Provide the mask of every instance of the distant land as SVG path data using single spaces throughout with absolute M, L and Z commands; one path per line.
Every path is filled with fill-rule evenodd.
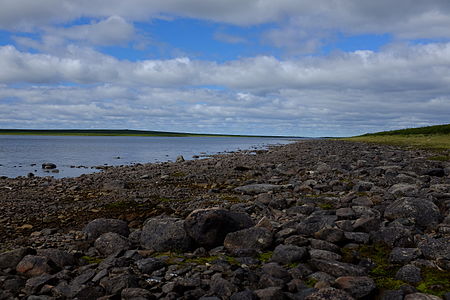
M 439 125 L 423 127 L 402 129 L 400 130 L 387 131 L 374 133 L 369 133 L 362 135 L 343 139 L 351 141 L 375 143 L 387 144 L 400 146 L 417 148 L 431 150 L 439 152 L 441 155 L 435 157 L 435 159 L 440 160 L 450 161 L 450 124 L 445 124 L 443 125 Z
M 215 134 L 182 133 L 178 132 L 148 131 L 123 129 L 119 130 L 99 129 L 0 129 L 0 135 L 45 135 L 68 136 L 142 136 L 179 137 L 247 137 L 270 138 L 303 138 L 296 136 L 268 136 L 246 135 Z

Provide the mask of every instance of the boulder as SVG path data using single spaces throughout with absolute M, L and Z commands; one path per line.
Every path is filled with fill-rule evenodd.
M 428 294 L 420 293 L 412 293 L 405 296 L 404 300 L 443 300 L 440 297 Z
M 108 256 L 115 253 L 126 250 L 130 249 L 130 244 L 129 240 L 125 237 L 116 233 L 112 232 L 102 234 L 95 242 L 94 245 L 98 252 L 105 256 Z
M 389 256 L 389 262 L 395 264 L 406 264 L 413 260 L 417 258 L 421 255 L 421 251 L 417 248 L 405 248 L 395 247 L 391 252 Z
M 408 283 L 414 284 L 419 282 L 422 280 L 420 268 L 417 267 L 413 265 L 404 265 L 406 266 L 401 267 L 396 274 L 395 277 L 397 280 L 401 280 Z
M 311 235 L 317 232 L 323 228 L 329 227 L 334 225 L 334 223 L 337 219 L 337 215 L 313 215 L 308 217 L 297 226 L 298 233 L 300 234 L 307 235 Z
M 74 256 L 68 252 L 57 249 L 49 248 L 51 249 L 38 249 L 37 251 L 37 255 L 46 257 L 52 261 L 57 266 L 62 269 L 66 266 L 71 266 L 76 264 L 76 260 Z
M 27 276 L 31 277 L 38 276 L 44 274 L 48 274 L 56 272 L 56 266 L 51 260 L 46 257 L 42 256 L 31 255 L 27 255 L 22 259 L 16 267 L 16 271 Z
M 185 230 L 184 224 L 184 220 L 176 218 L 153 218 L 146 221 L 142 230 L 140 241 L 142 248 L 149 249 L 160 252 L 169 251 L 187 251 L 191 249 L 194 242 Z
M 268 229 L 260 227 L 250 227 L 252 228 L 245 229 L 227 234 L 224 243 L 225 248 L 231 252 L 235 252 L 240 249 L 252 249 L 257 251 L 261 251 L 266 249 L 271 246 L 273 239 L 273 235 Z
M 450 260 L 450 237 L 444 238 L 436 238 L 426 237 L 418 243 L 418 247 L 421 251 L 425 258 L 432 260 L 443 258 L 443 259 Z
M 339 288 L 345 291 L 355 298 L 359 299 L 365 297 L 369 295 L 376 289 L 376 285 L 373 279 L 366 276 L 355 277 L 351 276 L 338 277 L 335 282 Z
M 27 248 L 20 248 L 18 249 L 17 249 L 1 253 L 0 254 L 0 271 L 1 269 L 12 268 L 16 268 L 17 264 L 27 255 L 36 253 L 33 249 Z
M 126 222 L 116 219 L 110 219 L 100 218 L 92 221 L 87 224 L 83 230 L 86 235 L 88 239 L 97 239 L 101 235 L 105 233 L 112 232 L 119 234 L 123 236 L 128 237 L 130 232 Z
M 140 271 L 145 274 L 151 274 L 151 273 L 164 267 L 165 263 L 160 260 L 156 258 L 150 258 L 152 257 L 143 259 L 136 261 L 136 265 L 139 270 Z
M 388 192 L 398 197 L 405 196 L 413 196 L 417 194 L 418 190 L 418 186 L 413 184 L 412 184 L 399 183 L 394 185 L 389 188 Z
M 261 300 L 280 300 L 285 299 L 283 291 L 281 287 L 268 287 L 268 288 L 256 290 L 255 289 L 254 294 L 256 294 L 257 298 Z
M 385 211 L 384 214 L 385 217 L 390 220 L 394 220 L 400 218 L 410 218 L 414 220 L 417 225 L 425 227 L 431 224 L 439 223 L 440 215 L 439 208 L 432 202 L 426 199 L 414 198 L 409 197 L 405 197 L 395 201 L 388 206 Z
M 354 298 L 352 297 L 347 293 L 345 291 L 330 287 L 328 288 L 324 288 L 310 294 L 304 299 L 307 300 L 354 300 Z
M 121 298 L 125 300 L 139 300 L 152 299 L 156 299 L 156 296 L 155 296 L 149 291 L 145 289 L 139 288 L 126 288 L 122 290 L 121 294 Z
M 233 232 L 254 226 L 254 223 L 248 214 L 221 209 L 200 209 L 194 211 L 186 218 L 184 223 L 185 229 L 188 234 L 198 245 L 210 248 L 222 245 L 226 235 L 231 232 Z
M 56 169 L 57 167 L 57 165 L 53 163 L 45 162 L 47 163 L 43 163 L 42 165 L 42 169 Z
M 336 277 L 347 276 L 366 276 L 366 270 L 359 266 L 347 263 L 335 261 L 320 259 L 311 259 L 310 264 L 320 271 L 324 272 Z
M 293 245 L 278 245 L 274 250 L 271 260 L 275 262 L 277 262 L 281 264 L 289 264 L 301 261 L 303 257 L 307 254 L 307 251 L 305 247 L 300 247 Z
M 235 188 L 234 191 L 240 193 L 249 194 L 254 195 L 252 194 L 257 194 L 266 193 L 272 191 L 276 191 L 280 190 L 286 186 L 270 184 L 250 184 L 252 185 L 247 185 Z

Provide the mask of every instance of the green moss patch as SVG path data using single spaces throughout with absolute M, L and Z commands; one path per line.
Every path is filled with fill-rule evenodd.
M 416 287 L 420 292 L 431 294 L 442 297 L 445 293 L 450 291 L 450 272 L 441 271 L 436 269 L 426 268 L 421 270 L 421 274 L 423 279 Z
M 263 263 L 265 263 L 269 262 L 272 257 L 273 253 L 274 252 L 270 251 L 268 252 L 260 253 L 257 258 L 259 260 Z
M 82 256 L 81 259 L 82 260 L 86 262 L 88 264 L 98 264 L 102 262 L 104 260 L 99 258 L 87 256 Z

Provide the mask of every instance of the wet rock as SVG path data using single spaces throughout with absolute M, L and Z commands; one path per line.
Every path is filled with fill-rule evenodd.
M 29 248 L 20 248 L 18 249 L 9 251 L 1 253 L 0 254 L 0 271 L 1 269 L 12 268 L 16 268 L 17 264 L 27 255 L 36 253 L 35 251 Z
M 342 277 L 337 278 L 335 282 L 339 288 L 345 291 L 355 298 L 358 299 L 365 297 L 371 294 L 376 288 L 375 282 L 370 278 L 365 276 L 359 277 L 355 277 L 348 276 Z
M 116 233 L 110 232 L 102 234 L 95 242 L 94 245 L 98 252 L 105 256 L 108 256 L 112 254 L 130 249 L 130 244 L 129 240 L 125 237 Z
M 420 282 L 422 280 L 421 275 L 421 270 L 418 268 L 412 265 L 406 265 L 402 267 L 401 267 L 396 274 L 395 278 L 398 280 L 401 280 L 412 284 Z
M 330 287 L 328 288 L 320 289 L 320 290 L 313 293 L 309 295 L 304 299 L 306 300 L 354 300 L 354 298 L 352 297 L 347 293 L 344 291 Z
M 52 273 L 57 269 L 54 263 L 46 257 L 42 256 L 31 255 L 27 255 L 22 259 L 16 267 L 16 272 L 20 273 L 30 277 L 37 276 L 47 273 Z
M 186 232 L 184 226 L 184 221 L 177 218 L 153 218 L 146 221 L 142 231 L 140 241 L 143 248 L 160 252 L 169 251 L 187 251 L 191 249 L 193 242 Z
M 273 235 L 268 229 L 259 227 L 252 227 L 250 228 L 230 233 L 225 237 L 224 244 L 225 248 L 231 252 L 235 252 L 240 249 L 252 249 L 261 251 L 266 249 L 271 246 L 273 239 Z
M 289 264 L 301 261 L 305 256 L 307 253 L 307 251 L 305 247 L 300 247 L 293 245 L 279 245 L 274 249 L 273 254 L 271 260 L 277 262 L 281 264 Z
M 349 276 L 362 276 L 366 275 L 366 271 L 364 268 L 351 264 L 340 262 L 328 260 L 320 259 L 311 259 L 310 264 L 320 271 L 325 272 L 331 275 L 336 277 Z
M 254 223 L 248 214 L 221 209 L 201 209 L 193 212 L 186 218 L 184 223 L 185 229 L 189 236 L 194 239 L 195 242 L 201 246 L 213 248 L 222 244 L 225 238 L 228 233 L 233 232 L 254 226 Z
M 84 227 L 83 232 L 86 234 L 88 239 L 97 239 L 101 235 L 105 233 L 112 232 L 119 234 L 126 237 L 130 234 L 129 229 L 126 222 L 116 219 L 110 219 L 100 218 L 94 220 L 90 222 Z
M 438 223 L 440 216 L 439 208 L 432 202 L 428 200 L 424 199 L 414 198 L 403 198 L 395 201 L 386 208 L 384 215 L 388 220 L 394 220 L 400 218 L 410 218 L 414 220 L 419 226 L 427 226 L 431 224 Z
M 57 168 L 56 164 L 47 162 L 48 163 L 43 163 L 41 167 L 43 168 L 41 169 L 55 169 Z

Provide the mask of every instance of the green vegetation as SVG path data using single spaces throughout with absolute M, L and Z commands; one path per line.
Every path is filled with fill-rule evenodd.
M 437 295 L 442 297 L 446 292 L 450 291 L 450 272 L 440 271 L 435 269 L 425 268 L 421 270 L 421 274 L 423 279 L 417 286 L 417 288 L 420 292 Z
M 169 132 L 155 131 L 133 130 L 117 130 L 95 129 L 90 130 L 76 129 L 41 130 L 29 129 L 0 129 L 0 135 L 43 135 L 66 136 L 150 136 L 173 137 L 255 137 L 278 138 L 297 138 L 299 137 L 285 136 L 266 136 L 244 135 L 214 134 L 205 134 L 189 133 Z
M 439 125 L 423 127 L 403 129 L 400 130 L 386 131 L 375 133 L 369 133 L 362 136 L 372 136 L 395 135 L 446 135 L 450 134 L 450 124 L 446 124 L 444 125 Z
M 450 159 L 450 155 L 443 152 L 450 150 L 450 124 L 446 125 L 441 125 L 417 128 L 413 128 L 407 129 L 367 134 L 355 137 L 343 138 L 345 140 L 360 142 L 376 143 L 423 149 L 438 151 L 444 153 L 433 158 L 445 161 Z
M 265 263 L 269 262 L 273 254 L 273 252 L 271 251 L 268 252 L 260 253 L 257 258 L 259 260 L 264 263 Z
M 82 256 L 81 259 L 85 261 L 88 264 L 98 264 L 102 262 L 104 260 L 99 258 L 87 256 Z

